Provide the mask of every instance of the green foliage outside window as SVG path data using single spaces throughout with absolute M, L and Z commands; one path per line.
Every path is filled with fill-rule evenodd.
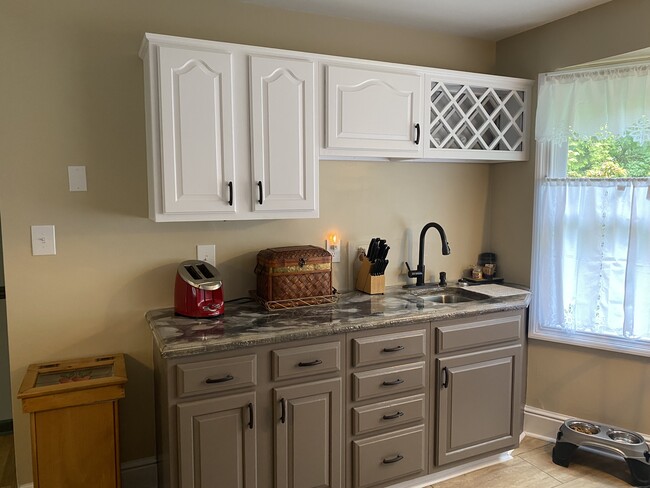
M 619 178 L 650 177 L 650 140 L 640 144 L 629 133 L 618 137 L 605 129 L 593 137 L 579 137 L 575 134 L 569 139 L 567 177 L 572 178 Z

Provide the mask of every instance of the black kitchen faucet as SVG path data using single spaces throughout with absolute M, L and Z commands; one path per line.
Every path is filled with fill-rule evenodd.
M 416 278 L 416 282 L 415 286 L 423 286 L 425 282 L 424 247 L 426 232 L 432 227 L 436 228 L 440 235 L 442 243 L 442 255 L 450 255 L 450 249 L 444 229 L 438 223 L 430 222 L 424 226 L 420 233 L 419 246 L 419 261 L 415 271 L 411 270 L 408 262 L 405 262 L 408 270 L 408 278 Z

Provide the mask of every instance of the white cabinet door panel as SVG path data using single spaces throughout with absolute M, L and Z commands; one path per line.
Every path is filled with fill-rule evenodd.
M 254 207 L 256 212 L 274 211 L 315 211 L 317 198 L 317 166 L 315 120 L 315 63 L 307 60 L 260 56 L 250 56 L 253 189 Z
M 165 213 L 182 213 L 213 212 L 234 213 L 236 209 L 232 197 L 234 173 L 231 55 L 227 53 L 160 47 L 159 52 L 160 105 L 162 156 L 163 209 Z
M 346 150 L 346 154 L 354 155 L 356 150 L 365 155 L 390 156 L 416 157 L 421 155 L 420 134 L 422 77 L 415 73 L 401 73 L 331 65 L 326 68 L 327 123 L 326 148 Z

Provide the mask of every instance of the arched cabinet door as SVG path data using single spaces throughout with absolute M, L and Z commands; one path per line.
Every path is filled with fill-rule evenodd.
M 254 212 L 288 212 L 303 213 L 307 216 L 317 216 L 318 164 L 315 121 L 316 107 L 316 63 L 310 60 L 257 55 L 250 55 L 251 138 L 253 179 L 252 197 Z
M 328 65 L 326 69 L 326 94 L 327 126 L 325 152 L 334 155 L 337 151 L 350 155 L 386 157 L 421 157 L 423 152 L 422 147 L 422 77 L 419 73 L 393 69 L 373 70 L 350 66 Z
M 232 54 L 227 52 L 196 50 L 162 46 L 159 48 L 160 130 L 160 167 L 154 169 L 160 171 L 163 212 L 167 214 L 236 213 L 236 207 L 232 192 L 235 175 L 232 87 Z

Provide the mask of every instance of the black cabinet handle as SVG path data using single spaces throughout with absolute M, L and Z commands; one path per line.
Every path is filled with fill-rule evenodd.
M 389 353 L 390 352 L 395 352 L 400 351 L 404 349 L 404 346 L 400 345 L 390 348 L 385 348 L 384 347 L 383 352 Z
M 259 194 L 258 203 L 261 205 L 263 202 L 263 190 L 262 181 L 258 181 L 257 185 L 258 187 L 258 196 Z
M 417 145 L 419 145 L 420 137 L 420 124 L 418 123 L 415 124 L 416 133 L 416 137 L 414 143 Z
M 318 359 L 308 362 L 299 362 L 298 365 L 300 367 L 307 367 L 314 366 L 322 364 L 322 361 Z
M 393 386 L 398 385 L 404 383 L 404 380 L 399 378 L 393 381 L 384 381 L 382 384 L 382 385 L 387 386 Z
M 385 420 L 391 420 L 396 419 L 404 415 L 404 413 L 400 411 L 398 411 L 394 414 L 390 415 L 385 415 L 382 417 L 384 421 Z
M 281 405 L 281 416 L 280 420 L 283 425 L 286 421 L 286 401 L 283 397 L 280 401 Z
M 441 384 L 442 388 L 447 388 L 448 386 L 449 376 L 447 367 L 444 367 L 441 372 L 442 377 Z
M 220 378 L 206 378 L 204 382 L 210 384 L 227 382 L 232 380 L 235 378 L 231 375 L 229 374 L 225 376 Z
M 249 429 L 253 429 L 254 427 L 254 411 L 253 404 L 251 403 L 248 404 L 249 416 L 249 421 L 248 425 Z
M 233 206 L 233 182 L 231 181 L 229 182 L 228 183 L 229 195 L 228 204 L 229 206 Z
M 385 464 L 390 464 L 395 463 L 400 461 L 405 458 L 399 454 L 392 458 L 387 458 L 383 459 L 382 463 Z

